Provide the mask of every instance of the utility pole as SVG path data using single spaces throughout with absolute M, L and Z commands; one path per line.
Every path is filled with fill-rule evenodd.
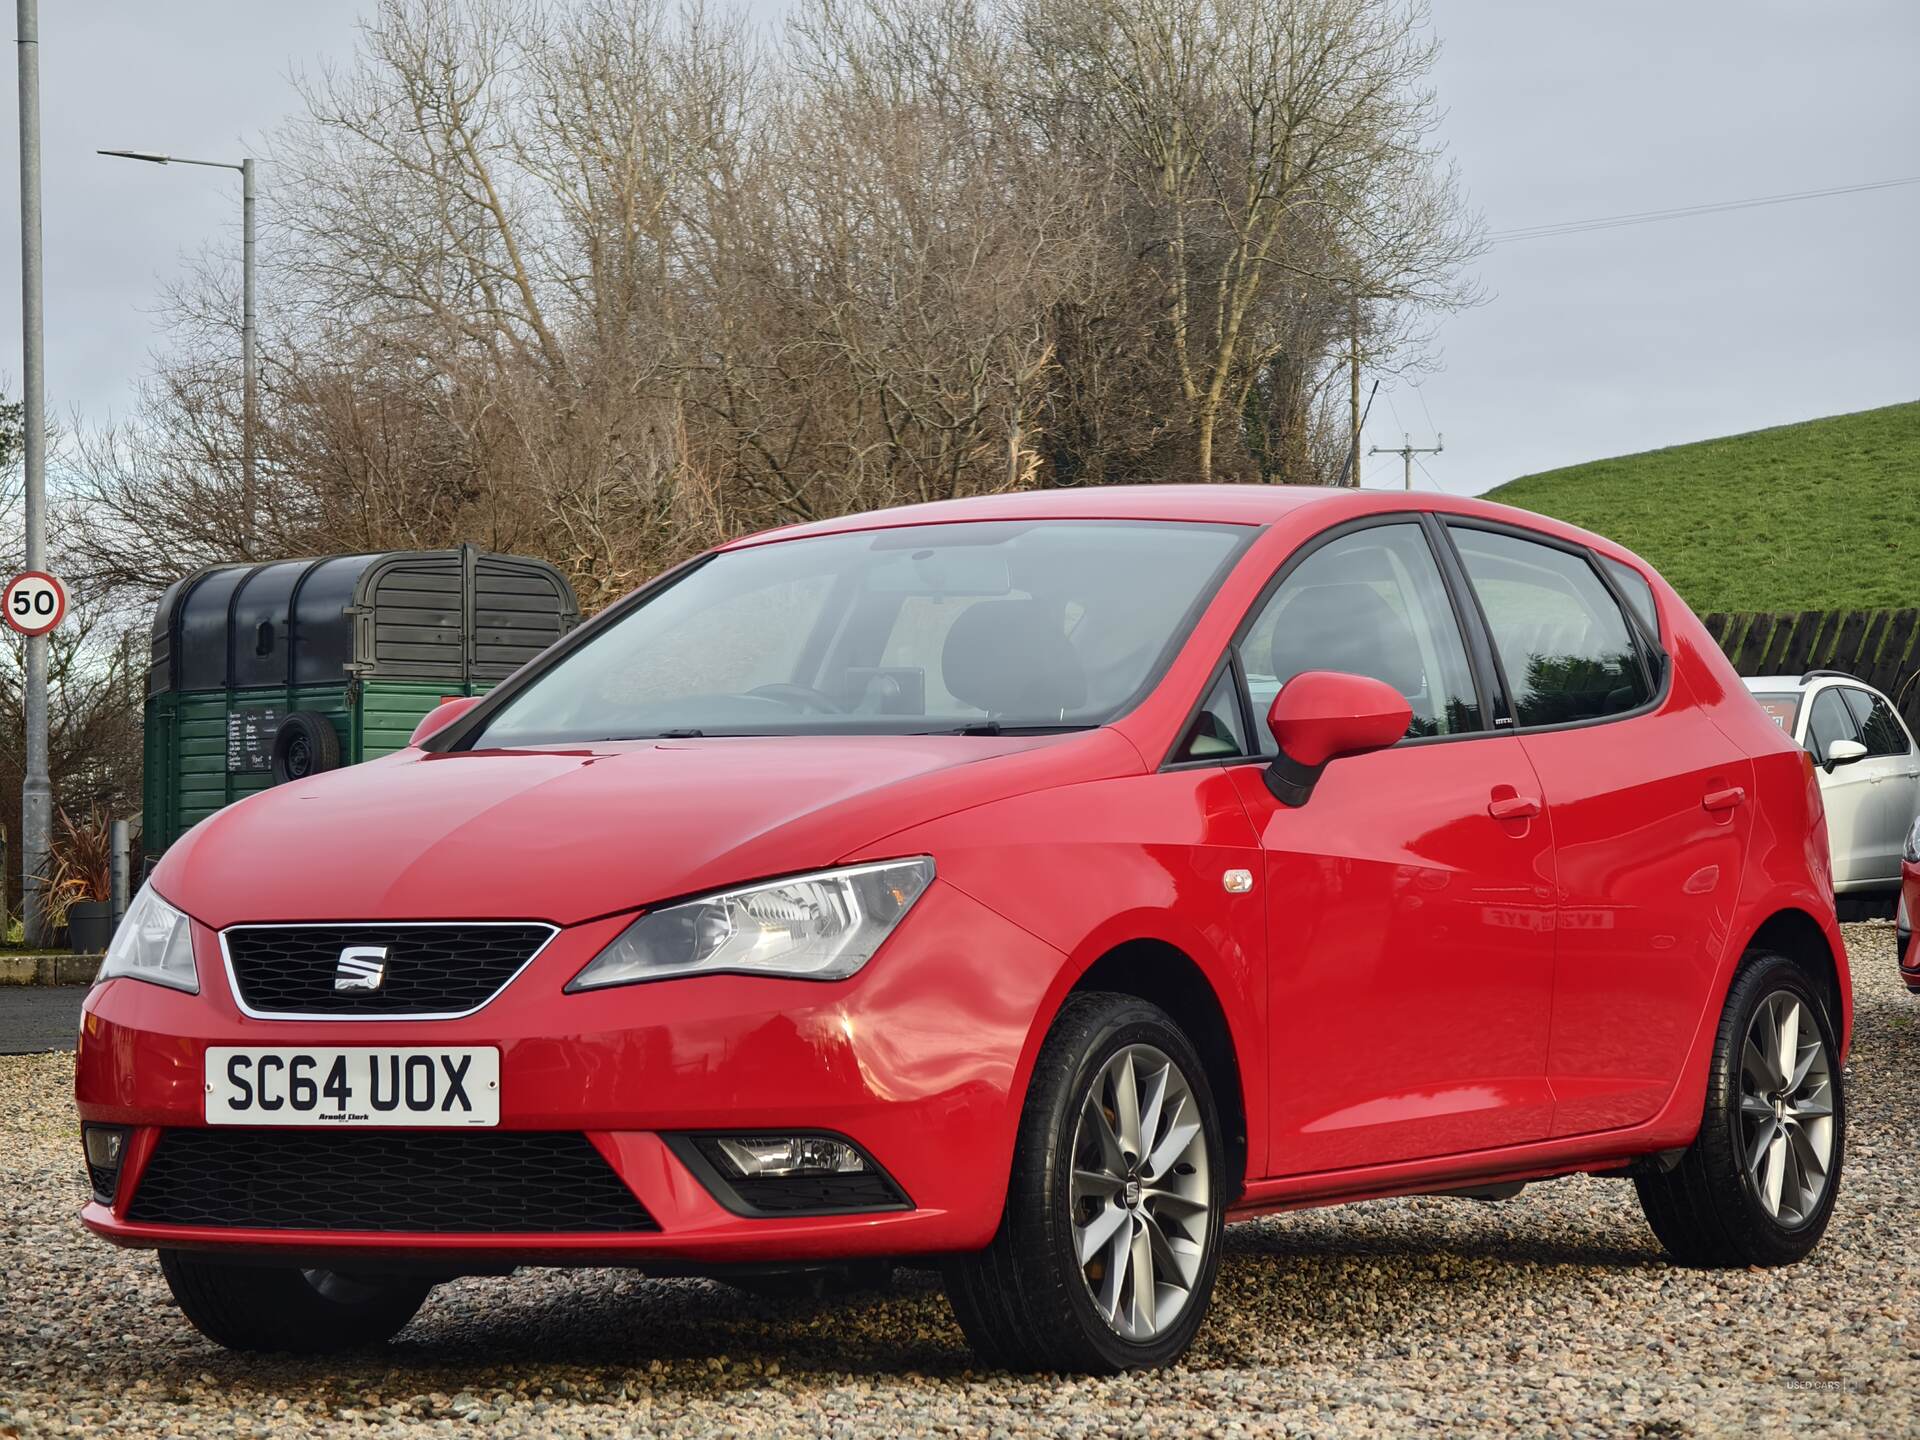
M 43 267 L 41 200 L 41 153 L 37 16 L 37 0 L 17 0 L 17 32 L 21 211 L 24 463 L 25 477 L 25 564 L 28 571 L 46 571 L 46 549 Z M 51 793 L 48 764 L 48 636 L 42 635 L 25 639 L 26 666 L 24 699 L 25 743 L 20 858 L 23 889 L 23 926 L 29 945 L 48 944 L 43 889 L 50 835 Z
M 243 558 L 253 558 L 256 530 L 258 495 L 256 481 L 257 411 L 256 283 L 256 238 L 255 219 L 256 197 L 256 161 L 249 156 L 240 162 L 216 162 L 143 151 L 99 149 L 98 154 L 162 165 L 182 164 L 239 171 L 242 178 L 243 222 L 243 459 L 241 505 L 242 516 L 241 537 Z
M 1412 477 L 1413 457 L 1418 454 L 1440 454 L 1444 448 L 1444 435 L 1436 435 L 1437 444 L 1433 447 L 1412 447 L 1403 433 L 1403 447 L 1371 447 L 1369 454 L 1399 454 L 1403 459 L 1405 489 L 1410 492 L 1413 488 Z

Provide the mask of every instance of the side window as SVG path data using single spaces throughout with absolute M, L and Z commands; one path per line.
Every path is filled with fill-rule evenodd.
M 1222 673 L 1210 691 L 1181 745 L 1173 757 L 1175 762 L 1220 759 L 1249 754 L 1244 732 L 1237 688 L 1231 670 Z
M 1461 733 L 1484 728 L 1465 647 L 1438 567 L 1420 525 L 1409 522 L 1366 527 L 1335 539 L 1307 556 L 1267 601 L 1239 647 L 1255 714 L 1263 716 L 1284 683 L 1305 670 L 1328 670 L 1364 675 L 1386 682 L 1407 699 L 1414 713 L 1408 735 L 1418 737 Z M 1272 741 L 1263 728 L 1258 740 L 1264 754 L 1272 752 Z
M 1600 556 L 1601 562 L 1617 589 L 1641 622 L 1647 634 L 1657 639 L 1662 635 L 1651 585 L 1638 570 L 1621 562 Z
M 1454 527 L 1452 535 L 1485 614 L 1512 696 L 1517 724 L 1524 727 L 1592 720 L 1634 709 L 1652 696 L 1626 617 L 1583 555 L 1549 545 L 1467 527 Z
M 1851 687 L 1841 687 L 1841 692 L 1858 726 L 1860 741 L 1865 744 L 1870 756 L 1903 756 L 1909 753 L 1910 743 L 1904 728 L 1886 701 L 1866 691 Z
M 1842 698 L 1839 687 L 1829 687 L 1816 694 L 1810 711 L 1806 747 L 1817 761 L 1825 762 L 1831 745 L 1838 740 L 1860 740 L 1859 729 L 1850 710 Z

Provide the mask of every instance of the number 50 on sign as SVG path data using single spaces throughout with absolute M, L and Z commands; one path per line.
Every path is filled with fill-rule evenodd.
M 64 587 L 56 577 L 41 571 L 28 571 L 15 576 L 7 584 L 0 602 L 6 623 L 17 632 L 29 636 L 45 635 L 58 626 L 66 613 L 67 597 Z

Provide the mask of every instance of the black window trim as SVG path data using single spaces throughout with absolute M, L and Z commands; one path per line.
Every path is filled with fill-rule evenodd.
M 1448 545 L 1442 550 L 1434 511 L 1397 510 L 1356 517 L 1329 527 L 1307 538 L 1282 561 L 1248 606 L 1227 643 L 1226 658 L 1235 679 L 1249 743 L 1264 745 L 1265 715 L 1256 716 L 1240 652 L 1245 639 L 1273 597 L 1296 568 L 1323 547 L 1350 534 L 1381 526 L 1412 523 L 1419 527 L 1441 577 L 1466 653 L 1481 717 L 1481 727 L 1450 734 L 1405 737 L 1392 748 L 1423 746 L 1471 741 L 1510 732 L 1495 727 L 1493 720 L 1494 677 L 1482 670 L 1480 649 L 1491 655 L 1491 644 L 1476 606 L 1471 619 L 1463 606 L 1472 591 L 1459 589 L 1448 567 L 1460 564 Z M 1268 766 L 1274 757 L 1257 750 L 1247 755 L 1182 761 L 1174 758 L 1224 668 L 1215 664 L 1172 740 L 1158 769 L 1162 771 L 1245 765 Z
M 1597 555 L 1589 546 L 1525 527 L 1476 516 L 1436 514 L 1464 578 L 1467 572 L 1451 536 L 1454 529 L 1478 530 L 1544 545 L 1582 558 L 1621 613 L 1651 698 L 1640 705 L 1611 715 L 1532 726 L 1519 724 L 1504 666 L 1492 644 L 1491 630 L 1476 592 L 1469 586 L 1479 624 L 1487 638 L 1499 687 L 1504 724 L 1497 733 L 1521 735 L 1550 733 L 1613 724 L 1655 713 L 1663 707 L 1671 694 L 1673 665 L 1664 650 L 1655 649 L 1662 662 L 1656 667 L 1651 663 L 1644 628 L 1619 593 Z
M 1184 771 L 1264 762 L 1266 758 L 1257 751 L 1227 755 L 1180 759 L 1176 757 L 1206 707 L 1209 698 L 1224 677 L 1231 680 L 1241 721 L 1242 733 L 1250 743 L 1256 739 L 1250 694 L 1236 645 L 1230 642 L 1225 653 L 1211 669 L 1169 746 L 1158 771 Z

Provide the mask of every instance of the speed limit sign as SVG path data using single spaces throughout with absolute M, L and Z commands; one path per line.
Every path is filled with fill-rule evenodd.
M 0 602 L 6 623 L 16 631 L 28 636 L 44 635 L 58 626 L 66 613 L 67 597 L 64 586 L 53 575 L 39 571 L 28 571 L 17 575 L 8 582 Z

